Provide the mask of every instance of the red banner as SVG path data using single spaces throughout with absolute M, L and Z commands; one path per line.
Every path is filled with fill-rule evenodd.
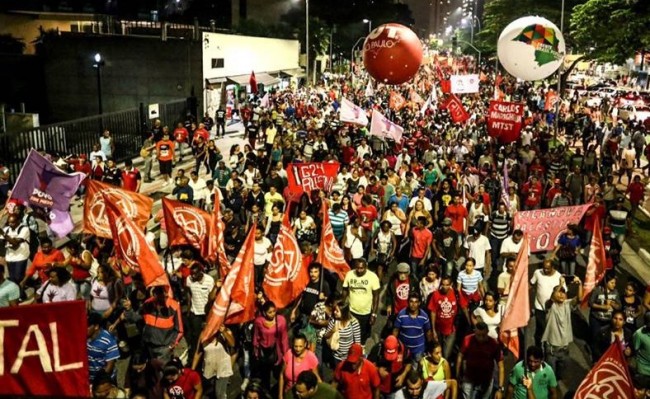
M 515 229 L 519 229 L 528 234 L 529 238 L 531 252 L 539 252 L 552 250 L 560 234 L 566 230 L 568 224 L 578 224 L 586 211 L 592 204 L 573 206 L 517 212 L 514 220 Z
M 330 220 L 326 201 L 323 201 L 321 209 L 322 210 L 323 218 L 321 230 L 322 231 L 317 260 L 323 267 L 331 271 L 336 272 L 341 280 L 344 280 L 346 272 L 350 271 L 350 267 L 345 260 L 344 253 L 337 241 L 334 235 Z
M 56 303 L 0 308 L 0 393 L 15 397 L 22 395 L 69 397 L 90 397 L 88 362 L 86 347 L 87 337 L 86 306 L 84 301 L 69 301 Z
M 444 103 L 442 107 L 448 109 L 450 115 L 454 123 L 461 123 L 469 119 L 470 115 L 468 114 L 459 98 L 453 94 L 450 94 Z
M 491 101 L 489 107 L 487 129 L 490 136 L 498 139 L 499 137 L 503 135 L 507 137 L 518 137 L 522 127 L 522 119 L 525 105 L 516 103 L 500 101 Z
M 591 369 L 574 394 L 575 399 L 605 398 L 612 399 L 630 399 L 635 397 L 634 393 L 634 389 L 627 362 L 624 355 L 621 343 L 617 337 L 616 340 Z
M 292 198 L 299 198 L 303 192 L 311 193 L 311 191 L 318 189 L 329 192 L 336 178 L 339 168 L 339 163 L 335 162 L 331 163 L 319 162 L 291 164 L 287 167 L 288 182 L 288 188 Z
M 203 258 L 207 259 L 209 252 L 208 238 L 211 221 L 211 216 L 207 212 L 182 202 L 163 198 L 162 201 L 163 212 L 170 246 L 183 245 L 190 245 L 199 250 Z M 219 206 L 218 203 L 214 206 Z
M 106 208 L 103 197 L 104 195 L 108 198 L 130 219 L 143 231 L 150 217 L 153 204 L 153 199 L 144 195 L 136 193 L 113 186 L 92 180 L 88 180 L 87 193 L 84 202 L 84 231 L 100 237 L 111 238 L 111 228 L 106 213 Z
M 266 272 L 263 283 L 263 289 L 269 300 L 273 301 L 279 309 L 285 308 L 292 302 L 303 292 L 309 281 L 309 275 L 306 267 L 303 267 L 302 255 L 296 238 L 291 229 L 288 219 L 288 212 L 291 208 L 287 206 L 287 211 L 274 247 L 271 260 Z

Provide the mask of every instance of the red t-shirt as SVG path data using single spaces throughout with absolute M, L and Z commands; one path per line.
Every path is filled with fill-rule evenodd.
M 458 311 L 458 305 L 456 296 L 453 290 L 449 288 L 447 294 L 442 294 L 439 290 L 433 292 L 427 307 L 430 312 L 436 315 L 435 325 L 434 327 L 439 334 L 448 335 L 455 331 L 454 321 Z
M 354 148 L 352 146 L 348 146 L 343 148 L 342 153 L 343 162 L 344 164 L 348 164 L 352 163 L 355 157 L 356 152 Z
M 638 183 L 634 182 L 628 186 L 627 192 L 629 193 L 630 197 L 630 202 L 634 204 L 634 203 L 638 203 L 643 199 L 644 193 L 644 187 L 642 183 Z
M 499 343 L 493 338 L 488 337 L 486 341 L 480 342 L 476 339 L 474 333 L 465 337 L 461 349 L 465 363 L 464 374 L 464 379 L 474 384 L 487 384 L 493 377 L 493 373 L 495 365 L 495 361 L 501 361 L 504 357 Z
M 172 161 L 174 156 L 174 152 L 175 146 L 173 141 L 169 140 L 160 140 L 156 145 L 156 149 L 158 156 L 158 161 Z
M 395 315 L 407 307 L 408 303 L 408 297 L 410 289 L 410 282 L 408 277 L 405 281 L 401 281 L 397 278 L 394 282 L 395 287 L 395 296 L 393 306 L 393 311 Z
M 601 227 L 603 225 L 603 221 L 606 214 L 606 210 L 605 206 L 601 205 L 596 207 L 593 213 L 589 215 L 585 215 L 584 229 L 588 231 L 593 231 L 594 224 L 597 217 L 601 223 Z
M 210 135 L 208 131 L 204 129 L 196 129 L 194 133 L 194 137 L 193 139 L 195 142 L 197 137 L 202 137 L 204 142 L 205 142 L 206 144 L 210 137 Z
M 431 244 L 433 240 L 433 234 L 429 229 L 425 228 L 421 230 L 417 228 L 413 228 L 411 231 L 412 240 L 411 257 L 416 258 L 422 258 L 425 256 L 427 249 Z
M 201 399 L 199 398 L 195 398 L 196 392 L 194 387 L 201 383 L 201 377 L 197 372 L 189 368 L 184 368 L 178 379 L 165 388 L 165 390 L 171 399 Z
M 377 369 L 375 365 L 366 359 L 364 359 L 362 364 L 358 370 L 353 370 L 351 364 L 346 361 L 340 362 L 336 367 L 334 375 L 336 381 L 338 381 L 338 390 L 343 393 L 344 398 L 357 399 L 373 399 L 373 390 L 379 387 L 380 383 L 380 377 Z
M 189 134 L 186 128 L 182 127 L 180 128 L 176 128 L 173 133 L 174 139 L 179 143 L 183 143 L 187 142 L 187 141 Z
M 366 231 L 370 232 L 372 231 L 373 223 L 378 217 L 378 213 L 374 205 L 370 205 L 366 206 L 361 206 L 357 208 L 357 212 L 359 217 L 361 221 L 361 225 Z
M 135 192 L 137 188 L 138 182 L 141 178 L 140 172 L 135 168 L 133 168 L 129 171 L 123 170 L 122 173 L 123 188 L 127 190 Z
M 525 200 L 525 204 L 529 207 L 533 207 L 539 204 L 540 202 L 543 190 L 542 191 L 542 186 L 538 181 L 536 184 L 526 183 L 523 188 L 523 191 L 527 196 Z
M 463 234 L 464 230 L 464 221 L 468 214 L 467 208 L 461 204 L 451 204 L 447 206 L 444 216 L 451 219 L 452 223 L 451 228 L 459 234 Z

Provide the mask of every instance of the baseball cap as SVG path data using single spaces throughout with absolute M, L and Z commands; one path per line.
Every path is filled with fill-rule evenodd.
M 442 224 L 444 226 L 451 226 L 452 224 L 452 220 L 449 218 L 444 218 Z
M 385 360 L 390 361 L 395 361 L 398 356 L 398 349 L 399 345 L 398 341 L 396 337 L 391 335 L 385 339 L 384 344 L 384 356 Z
M 346 361 L 350 363 L 357 363 L 362 358 L 363 354 L 363 348 L 359 343 L 355 343 L 350 347 Z
M 397 272 L 400 273 L 409 273 L 410 271 L 410 267 L 408 263 L 402 262 L 397 265 Z

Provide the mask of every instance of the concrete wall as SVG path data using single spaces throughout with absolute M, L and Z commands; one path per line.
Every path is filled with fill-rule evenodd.
M 67 120 L 97 114 L 97 71 L 93 66 L 93 55 L 99 52 L 105 61 L 102 71 L 102 87 L 103 109 L 105 113 L 134 108 L 140 103 L 161 103 L 188 97 L 193 86 L 196 94 L 200 99 L 202 86 L 201 43 L 186 40 L 170 39 L 164 42 L 157 38 L 150 38 L 122 36 L 94 36 L 70 34 L 65 34 L 44 43 L 42 57 L 44 65 L 45 86 L 42 93 L 48 104 L 47 120 Z M 203 107 L 199 100 L 199 110 Z

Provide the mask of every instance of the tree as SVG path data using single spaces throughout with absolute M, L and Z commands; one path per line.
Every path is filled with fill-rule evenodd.
M 590 0 L 585 3 L 576 7 L 571 20 L 571 28 L 572 36 L 579 47 L 585 53 L 588 58 L 606 62 L 622 64 L 637 52 L 650 48 L 650 3 L 646 0 Z
M 483 15 L 481 32 L 474 36 L 478 38 L 477 47 L 487 54 L 491 54 L 495 53 L 498 39 L 501 33 L 506 26 L 513 21 L 521 17 L 537 15 L 546 18 L 560 27 L 561 13 L 562 13 L 560 0 L 494 0 L 486 2 Z M 563 34 L 568 45 L 571 45 L 571 38 L 568 31 L 568 23 L 570 19 L 572 11 L 576 5 L 586 2 L 588 0 L 565 0 L 565 14 Z

